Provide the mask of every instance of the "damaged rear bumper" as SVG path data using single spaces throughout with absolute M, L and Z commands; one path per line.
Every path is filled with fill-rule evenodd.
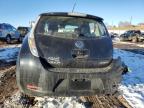
M 46 68 L 46 66 L 42 65 L 40 59 L 39 59 L 35 57 L 34 58 L 30 57 L 25 57 L 28 59 L 23 59 L 23 57 L 21 57 L 21 61 L 18 60 L 17 65 L 17 83 L 21 91 L 26 94 L 34 96 L 79 96 L 96 95 L 94 94 L 100 95 L 109 94 L 113 94 L 117 92 L 119 83 L 121 82 L 122 74 L 125 68 L 123 63 L 120 58 L 112 60 L 112 61 L 108 66 L 99 68 Z

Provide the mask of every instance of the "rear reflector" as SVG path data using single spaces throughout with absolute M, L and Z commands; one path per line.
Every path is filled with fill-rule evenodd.
M 27 84 L 27 89 L 35 91 L 40 89 L 39 88 L 39 87 L 33 84 Z

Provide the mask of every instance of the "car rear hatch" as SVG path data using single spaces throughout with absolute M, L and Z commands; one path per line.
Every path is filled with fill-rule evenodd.
M 112 46 L 112 42 L 109 36 L 107 36 L 107 33 L 103 34 L 103 36 L 94 37 L 94 36 L 87 34 L 84 35 L 76 32 L 77 27 L 79 27 L 83 24 L 78 22 L 82 21 L 81 22 L 86 20 L 88 22 L 89 19 L 83 18 L 76 19 L 72 17 L 60 17 L 59 20 L 55 17 L 51 18 L 52 16 L 50 18 L 45 16 L 45 17 L 40 20 L 37 27 L 35 32 L 35 36 L 36 46 L 41 60 L 44 61 L 53 67 L 70 68 L 90 68 L 107 66 L 112 60 L 112 55 L 113 51 Z M 58 29 L 63 28 L 60 30 L 56 30 L 53 34 L 52 32 L 48 33 L 50 30 L 50 23 L 47 23 L 48 21 L 53 23 L 54 26 L 54 21 L 56 24 Z M 91 19 L 90 23 L 95 22 L 95 20 Z M 65 20 L 62 19 L 66 18 L 65 19 Z M 86 30 L 87 29 L 83 30 L 86 31 Z M 68 27 L 71 26 L 73 27 Z M 63 31 L 61 30 L 64 29 Z
M 112 58 L 112 49 L 110 43 L 108 42 L 108 38 L 98 39 L 88 39 L 83 40 L 75 39 L 66 39 L 49 36 L 45 36 L 37 35 L 36 41 L 39 41 L 37 42 L 36 42 L 38 50 L 40 57 L 44 59 L 53 66 L 56 67 L 94 67 L 108 65 L 110 62 Z M 84 44 L 84 48 L 80 49 L 76 47 L 76 43 L 78 43 L 79 42 L 83 42 Z M 105 44 L 102 44 L 103 43 Z

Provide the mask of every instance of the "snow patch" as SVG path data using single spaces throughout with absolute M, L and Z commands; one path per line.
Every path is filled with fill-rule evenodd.
M 54 97 L 50 97 L 46 98 L 39 98 L 41 99 L 37 98 L 35 99 L 38 100 L 39 100 L 37 104 L 35 106 L 39 107 L 48 108 L 84 108 L 86 107 L 82 104 L 78 102 L 78 98 L 76 97 L 60 97 L 52 98 Z
M 3 61 L 9 62 L 12 61 L 16 60 L 18 53 L 20 48 L 18 47 L 13 47 L 15 48 L 11 47 L 9 48 L 0 48 L 0 60 Z
M 46 97 L 40 98 L 42 97 L 36 97 L 35 100 L 36 101 L 38 102 L 33 106 L 30 107 L 33 108 L 84 108 L 86 107 L 82 104 L 78 102 L 78 99 L 80 98 L 74 97 Z M 20 102 L 19 102 L 21 95 L 20 97 L 20 92 L 17 92 L 17 93 L 4 102 L 4 108 L 20 108 L 24 105 L 20 104 Z
M 112 39 L 113 42 L 120 42 L 120 38 L 118 37 L 114 37 L 116 38 Z
M 129 103 L 132 107 L 137 108 L 143 108 L 144 106 L 144 55 L 132 53 L 130 52 L 118 49 L 115 49 L 114 52 L 114 56 L 116 59 L 119 55 L 121 57 L 124 62 L 129 68 L 130 72 L 127 74 L 123 76 L 123 78 L 122 85 L 118 88 L 123 91 L 123 95 L 125 98 Z

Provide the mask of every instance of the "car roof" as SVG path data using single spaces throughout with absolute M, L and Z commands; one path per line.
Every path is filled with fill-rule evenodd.
M 4 23 L 0 23 L 0 25 L 10 25 L 12 24 Z
M 20 27 L 16 27 L 19 28 L 30 28 L 30 27 L 18 26 Z
M 39 15 L 42 16 L 70 16 L 79 17 L 88 18 L 100 20 L 103 20 L 103 18 L 96 16 L 88 14 L 79 13 L 75 12 L 50 12 L 46 13 L 43 13 Z
M 130 31 L 139 32 L 141 30 L 127 30 Z

